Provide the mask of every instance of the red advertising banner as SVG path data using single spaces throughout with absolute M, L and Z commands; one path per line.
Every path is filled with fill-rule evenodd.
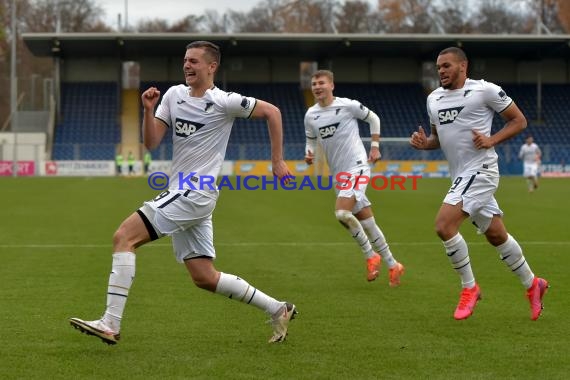
M 17 161 L 17 176 L 33 176 L 35 173 L 35 161 Z M 13 176 L 13 165 L 12 161 L 0 161 L 0 176 Z

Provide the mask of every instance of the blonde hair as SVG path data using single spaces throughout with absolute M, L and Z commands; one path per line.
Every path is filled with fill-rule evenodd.
M 318 70 L 313 73 L 312 78 L 320 77 L 322 76 L 326 77 L 332 82 L 334 82 L 334 75 L 332 71 L 328 70 L 320 69 L 322 70 Z

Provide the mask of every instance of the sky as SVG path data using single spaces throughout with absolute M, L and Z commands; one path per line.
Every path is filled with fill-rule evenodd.
M 98 4 L 105 12 L 105 21 L 109 26 L 117 27 L 118 19 L 117 15 L 120 14 L 124 22 L 125 8 L 127 11 L 128 24 L 132 26 L 136 25 L 140 20 L 147 19 L 154 19 L 158 18 L 170 21 L 177 21 L 189 14 L 201 15 L 207 10 L 216 10 L 220 15 L 227 12 L 228 9 L 241 12 L 245 12 L 250 10 L 262 0 L 95 0 L 94 3 Z
M 105 12 L 105 23 L 116 28 L 118 27 L 118 14 L 120 14 L 124 23 L 125 8 L 127 11 L 127 21 L 130 26 L 135 26 L 140 20 L 157 19 L 165 19 L 169 21 L 177 21 L 189 14 L 201 15 L 207 10 L 215 10 L 221 15 L 230 10 L 241 12 L 246 12 L 251 10 L 255 6 L 259 4 L 262 0 L 95 0 L 94 2 L 101 6 Z M 376 4 L 376 0 L 369 0 L 372 4 Z

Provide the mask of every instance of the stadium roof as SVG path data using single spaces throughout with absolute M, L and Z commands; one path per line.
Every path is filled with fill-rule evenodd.
M 223 34 L 154 33 L 26 33 L 22 36 L 25 43 L 35 56 L 58 56 L 64 58 L 103 57 L 115 57 L 125 60 L 137 60 L 143 57 L 156 56 L 182 56 L 187 43 L 197 40 L 208 40 L 220 45 L 223 56 L 268 56 L 272 57 L 295 56 L 307 60 L 318 60 L 336 57 L 405 57 L 431 60 L 440 50 L 449 46 L 459 46 L 465 49 L 469 57 L 507 57 L 517 59 L 527 59 L 570 58 L 570 35 L 538 35 L 524 34 L 514 35 L 468 34 L 284 34 L 261 33 Z

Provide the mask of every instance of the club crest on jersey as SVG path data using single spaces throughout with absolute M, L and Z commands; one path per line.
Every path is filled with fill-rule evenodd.
M 205 109 L 203 110 L 207 113 L 211 113 L 213 111 L 213 107 L 214 103 L 210 102 L 206 102 Z
M 177 118 L 176 117 L 175 124 L 175 135 L 181 137 L 186 138 L 190 136 L 196 132 L 206 124 L 198 123 Z
M 241 104 L 240 104 L 242 108 L 247 109 L 248 109 L 250 105 L 250 101 L 246 97 L 242 97 L 242 99 Z
M 457 117 L 464 107 L 463 106 L 461 107 L 457 107 L 439 110 L 438 115 L 439 121 L 441 125 L 450 123 L 454 122 Z
M 322 139 L 324 139 L 332 137 L 336 133 L 338 126 L 341 123 L 334 123 L 336 124 L 326 125 L 328 126 L 319 127 L 319 134 Z

